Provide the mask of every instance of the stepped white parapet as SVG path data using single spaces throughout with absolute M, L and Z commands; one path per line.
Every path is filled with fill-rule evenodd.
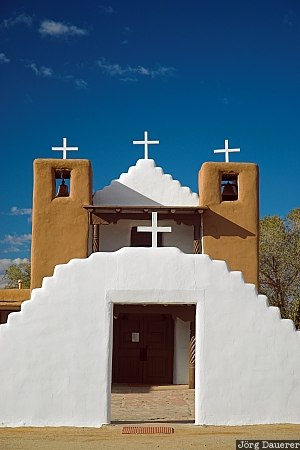
M 270 308 L 265 297 L 257 294 L 254 285 L 245 284 L 240 272 L 229 272 L 225 262 L 211 260 L 208 256 L 185 254 L 174 248 L 125 248 L 114 253 L 95 253 L 87 259 L 73 260 L 65 265 L 57 266 L 53 277 L 44 279 L 42 288 L 33 291 L 31 300 L 23 303 L 21 312 L 10 314 L 7 324 L 0 326 L 0 422 L 2 426 L 99 426 L 110 421 L 110 406 L 113 304 L 118 302 L 124 304 L 168 303 L 181 304 L 196 303 L 196 385 L 195 394 L 196 424 L 229 425 L 280 423 L 300 423 L 300 332 L 295 331 L 292 321 L 281 319 L 277 308 Z
M 164 173 L 161 167 L 156 167 L 154 160 L 150 159 L 141 159 L 137 161 L 136 165 L 129 168 L 128 172 L 120 175 L 119 179 L 113 180 L 111 184 L 103 189 L 95 192 L 93 199 L 94 205 L 137 205 L 146 206 L 153 205 L 176 206 L 197 206 L 199 203 L 199 198 L 197 194 L 192 192 L 189 187 L 182 187 L 179 181 L 173 180 L 172 176 Z

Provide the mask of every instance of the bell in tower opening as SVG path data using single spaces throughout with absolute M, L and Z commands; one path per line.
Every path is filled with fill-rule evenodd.
M 221 187 L 221 200 L 224 201 L 233 201 L 238 200 L 238 178 L 237 174 L 233 173 L 224 173 L 222 174 Z
M 71 171 L 67 169 L 56 169 L 55 172 L 56 185 L 56 189 L 57 193 L 56 192 L 55 198 L 62 197 L 68 197 L 69 195 L 69 191 L 70 173 Z M 66 182 L 67 179 L 67 184 Z

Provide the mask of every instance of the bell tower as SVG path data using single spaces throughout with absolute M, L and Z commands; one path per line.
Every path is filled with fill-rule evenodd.
M 210 209 L 205 212 L 203 228 L 203 253 L 207 254 L 212 258 L 226 261 L 230 270 L 238 270 L 242 272 L 246 282 L 253 283 L 258 287 L 258 262 L 259 216 L 258 181 L 258 166 L 252 163 L 208 162 L 203 164 L 199 174 L 200 206 L 206 206 Z
M 78 159 L 36 159 L 34 165 L 33 212 L 32 216 L 31 289 L 41 286 L 44 276 L 52 276 L 55 265 L 65 263 L 74 258 L 84 258 L 88 256 L 88 235 L 89 231 L 88 214 L 82 205 L 91 204 L 92 188 L 92 173 L 90 161 Z

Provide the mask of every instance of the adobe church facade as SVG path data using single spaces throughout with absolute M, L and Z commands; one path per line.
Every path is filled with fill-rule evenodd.
M 3 350 L 0 362 L 0 377 L 6 380 L 0 387 L 0 424 L 11 426 L 99 426 L 110 421 L 110 403 L 111 383 L 186 384 L 195 389 L 195 424 L 232 425 L 263 423 L 300 423 L 300 333 L 295 330 L 292 321 L 281 319 L 278 308 L 269 307 L 265 296 L 258 295 L 258 167 L 251 163 L 208 162 L 203 164 L 199 173 L 199 193 L 193 193 L 155 165 L 154 161 L 145 157 L 109 185 L 92 194 L 92 169 L 90 161 L 77 159 L 39 159 L 34 162 L 34 179 L 32 237 L 32 299 L 23 303 L 20 312 L 10 314 L 7 323 L 0 326 L 0 344 Z
M 56 264 L 65 263 L 74 258 L 84 258 L 95 252 L 113 252 L 125 247 L 151 247 L 151 233 L 137 232 L 138 225 L 151 225 L 152 213 L 156 211 L 160 227 L 171 227 L 171 233 L 158 233 L 159 247 L 175 247 L 188 254 L 205 253 L 216 259 L 226 260 L 232 270 L 242 270 L 248 282 L 258 283 L 258 170 L 256 164 L 205 163 L 199 175 L 200 196 L 167 175 L 150 159 L 141 159 L 117 180 L 92 195 L 92 173 L 90 161 L 74 160 L 43 159 L 34 161 L 34 171 L 32 259 L 32 288 L 40 287 L 44 277 L 52 275 Z M 193 351 L 195 311 L 195 307 L 168 308 L 167 325 L 168 333 L 164 333 L 166 322 L 157 323 L 157 313 L 165 312 L 165 308 L 152 305 L 145 308 L 131 307 L 129 316 L 127 307 L 119 305 L 115 310 L 115 343 L 113 381 L 161 384 L 166 383 L 190 384 L 194 388 L 194 357 L 189 356 Z M 156 362 L 152 364 L 151 358 L 143 354 L 145 347 L 151 355 L 150 341 L 153 337 L 152 327 L 164 330 L 162 346 L 156 353 L 163 354 L 166 361 L 165 375 L 149 374 L 148 368 L 159 370 L 159 356 L 153 357 Z M 127 363 L 132 351 L 127 344 L 121 342 L 121 335 L 142 329 L 140 346 L 133 343 L 135 347 L 132 364 Z M 69 180 L 69 186 L 62 196 L 57 195 L 57 185 L 61 184 L 62 176 Z M 224 201 L 224 184 L 229 188 L 229 197 Z M 134 361 L 135 357 L 139 359 L 138 366 Z M 133 372 L 125 374 L 125 370 Z
M 241 270 L 246 282 L 258 284 L 258 169 L 256 164 L 234 163 L 204 163 L 199 173 L 199 195 L 182 186 L 169 175 L 164 175 L 161 168 L 156 167 L 153 160 L 143 159 L 107 187 L 95 193 L 92 200 L 92 175 L 91 162 L 84 160 L 39 159 L 34 162 L 34 180 L 32 234 L 32 288 L 40 287 L 44 277 L 52 275 L 55 265 L 68 262 L 73 258 L 87 257 L 93 251 L 115 251 L 123 247 L 135 245 L 132 228 L 151 220 L 151 212 L 157 211 L 159 221 L 172 227 L 172 234 L 163 236 L 163 246 L 175 246 L 187 253 L 204 253 L 215 259 L 225 260 L 231 270 Z M 70 193 L 64 197 L 58 197 L 55 189 L 57 180 L 61 180 L 61 173 L 70 180 Z M 228 185 L 230 192 L 226 199 L 221 198 L 226 192 Z

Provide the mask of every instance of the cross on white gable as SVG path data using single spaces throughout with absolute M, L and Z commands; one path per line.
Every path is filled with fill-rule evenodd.
M 154 144 L 158 144 L 160 143 L 159 140 L 148 140 L 148 132 L 146 131 L 144 131 L 144 139 L 143 141 L 139 141 L 135 140 L 134 139 L 133 144 L 144 145 L 144 159 L 148 159 L 148 145 Z
M 230 149 L 229 150 L 228 144 L 228 140 L 225 140 L 225 147 L 224 149 L 220 149 L 214 150 L 214 153 L 225 153 L 225 162 L 229 162 L 229 153 L 236 152 L 240 152 L 240 148 Z
M 138 226 L 137 229 L 138 232 L 151 232 L 152 236 L 152 248 L 157 248 L 157 234 L 160 232 L 171 232 L 173 228 L 169 227 L 158 227 L 157 224 L 157 212 L 152 212 L 152 224 L 150 227 L 146 226 Z
M 52 147 L 52 151 L 62 151 L 63 153 L 63 159 L 67 159 L 67 151 L 77 151 L 78 149 L 78 147 L 67 147 L 67 138 L 63 138 L 63 146 L 61 147 Z

